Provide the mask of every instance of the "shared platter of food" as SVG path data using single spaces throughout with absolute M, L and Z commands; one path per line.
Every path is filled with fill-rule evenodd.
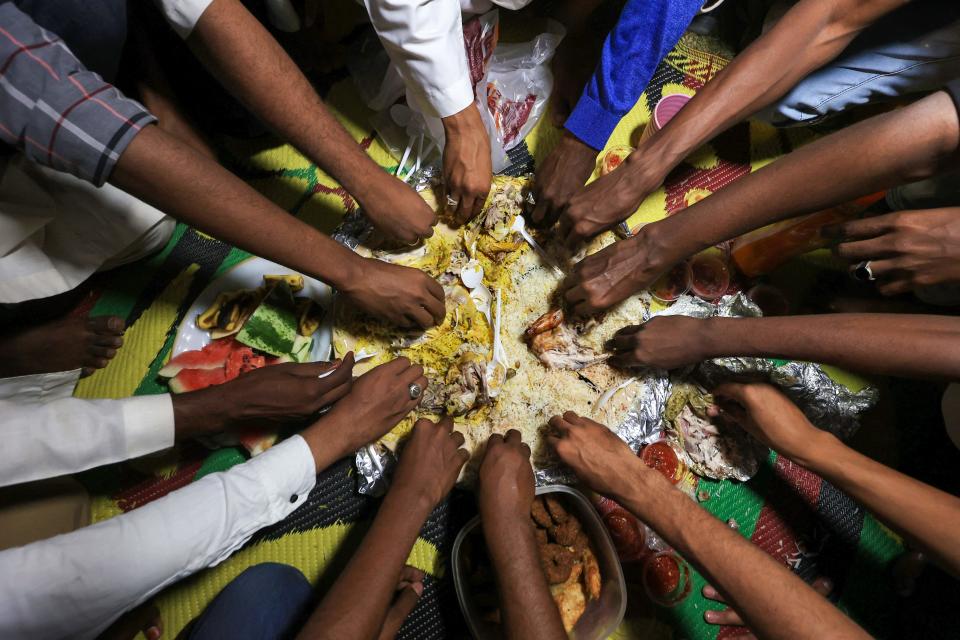
M 458 230 L 440 221 L 433 236 L 416 248 L 393 251 L 357 247 L 362 254 L 420 269 L 438 280 L 446 293 L 446 317 L 441 324 L 424 332 L 403 333 L 369 318 L 347 304 L 338 304 L 333 343 L 337 357 L 350 350 L 370 357 L 357 365 L 357 373 L 402 355 L 423 366 L 430 383 L 419 410 L 399 424 L 382 442 L 394 449 L 418 418 L 452 415 L 471 455 L 493 434 L 517 428 L 532 448 L 535 466 L 545 466 L 553 460 L 545 445 L 544 433 L 550 416 L 570 410 L 616 428 L 630 409 L 639 387 L 630 374 L 608 366 L 604 345 L 618 329 L 643 317 L 650 298 L 645 294 L 632 297 L 596 320 L 573 323 L 563 312 L 557 290 L 575 257 L 543 235 L 525 228 L 522 212 L 528 179 L 497 177 L 481 215 Z M 587 249 L 592 252 L 614 240 L 612 234 L 604 234 Z M 464 477 L 469 481 L 479 461 L 473 454 Z M 437 201 L 432 191 L 420 192 L 433 205 Z

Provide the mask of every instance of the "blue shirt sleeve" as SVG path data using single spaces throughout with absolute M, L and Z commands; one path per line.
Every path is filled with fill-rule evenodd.
M 620 119 L 632 108 L 650 81 L 660 61 L 676 44 L 703 4 L 703 0 L 628 0 L 616 24 L 605 40 L 598 66 L 565 124 L 565 128 L 588 145 L 598 150 L 603 148 Z

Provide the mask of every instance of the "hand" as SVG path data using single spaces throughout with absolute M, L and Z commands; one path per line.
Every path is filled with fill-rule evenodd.
M 531 452 L 529 446 L 522 441 L 520 432 L 511 428 L 504 437 L 497 433 L 490 436 L 479 471 L 478 494 L 479 509 L 482 519 L 486 520 L 504 517 L 512 521 L 521 520 L 529 520 L 531 508 L 535 495 L 535 483 L 530 458 Z
M 615 242 L 576 264 L 563 286 L 565 299 L 574 316 L 590 316 L 607 309 L 646 288 L 673 265 L 665 258 L 666 251 L 660 248 L 655 223 L 644 227 L 636 236 Z
M 570 467 L 582 482 L 598 493 L 616 499 L 626 494 L 637 475 L 649 470 L 621 439 L 603 425 L 569 411 L 560 416 L 555 416 L 548 422 L 556 435 L 548 436 L 548 441 L 564 464 Z
M 722 610 L 707 610 L 704 614 L 704 619 L 708 624 L 740 627 L 744 627 L 743 633 L 725 636 L 731 640 L 757 640 L 757 636 L 751 631 L 745 628 L 745 622 L 737 611 L 729 607 Z M 832 581 L 825 577 L 818 577 L 810 586 L 821 596 L 827 597 L 833 589 Z M 710 585 L 705 585 L 702 590 L 702 594 L 707 599 L 726 604 L 726 599 Z
M 629 218 L 651 192 L 659 186 L 663 179 L 660 175 L 652 176 L 647 174 L 647 166 L 640 163 L 641 151 L 637 150 L 630 154 L 622 164 L 610 173 L 599 178 L 574 194 L 559 218 L 559 236 L 567 246 L 572 248 Z
M 567 205 L 574 194 L 581 189 L 594 169 L 597 152 L 570 133 L 565 131 L 559 143 L 547 157 L 537 173 L 534 188 L 534 193 L 536 204 L 531 215 L 531 222 L 536 225 L 548 226 L 552 224 Z
M 833 228 L 832 232 L 845 240 L 834 249 L 838 256 L 857 262 L 869 260 L 871 269 L 877 280 L 877 289 L 884 295 L 896 295 L 935 285 L 960 283 L 960 207 L 924 210 L 904 211 L 848 222 Z
M 443 170 L 447 196 L 456 202 L 453 214 L 456 224 L 463 224 L 480 213 L 492 184 L 492 170 L 490 141 L 476 105 L 472 102 L 468 107 L 458 113 L 443 119 L 445 135 L 445 145 L 443 159 Z
M 350 278 L 347 284 L 341 287 L 341 292 L 360 308 L 373 315 L 401 328 L 418 327 L 424 329 L 442 322 L 445 315 L 445 295 L 442 287 L 430 276 L 413 268 L 395 265 L 374 259 L 358 258 L 358 273 Z
M 369 181 L 362 196 L 356 195 L 359 204 L 372 223 L 387 239 L 396 241 L 404 245 L 412 245 L 433 235 L 433 227 L 437 221 L 437 216 L 420 196 L 403 181 L 380 171 L 376 178 Z
M 410 491 L 427 510 L 432 510 L 452 489 L 463 466 L 469 458 L 468 452 L 460 447 L 465 443 L 463 435 L 453 430 L 453 420 L 449 417 L 445 417 L 436 423 L 424 418 L 416 422 L 412 434 L 401 452 L 393 486 L 398 491 Z
M 615 355 L 607 362 L 612 366 L 624 368 L 637 367 L 647 367 L 670 370 L 701 362 L 709 357 L 705 335 L 709 330 L 709 324 L 707 320 L 682 316 L 664 316 L 654 318 L 645 323 L 626 327 L 618 331 L 608 343 L 607 348 Z
M 813 426 L 796 405 L 773 386 L 765 383 L 753 383 L 747 384 L 727 383 L 717 387 L 713 392 L 724 416 L 734 421 L 761 442 L 779 453 L 804 466 L 816 455 L 823 435 L 830 435 Z
M 248 426 L 252 423 L 282 423 L 310 418 L 323 408 L 338 401 L 350 392 L 353 383 L 352 372 L 354 362 L 353 353 L 348 353 L 342 360 L 301 364 L 293 363 L 279 364 L 254 370 L 224 384 L 173 396 L 173 404 L 177 438 L 222 431 L 226 427 Z M 335 372 L 321 378 L 317 376 L 332 370 Z
M 398 358 L 373 369 L 354 380 L 351 392 L 314 425 L 323 427 L 324 435 L 340 444 L 341 451 L 345 454 L 382 437 L 419 405 L 423 395 L 412 400 L 409 389 L 412 384 L 418 384 L 423 391 L 427 389 L 428 382 L 420 365 L 412 365 L 407 358 Z

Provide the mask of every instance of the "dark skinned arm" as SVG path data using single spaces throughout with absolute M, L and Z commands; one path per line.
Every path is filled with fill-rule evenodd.
M 566 285 L 565 296 L 576 314 L 587 315 L 603 310 L 647 287 L 674 264 L 717 243 L 780 220 L 812 212 L 896 185 L 932 176 L 955 164 L 960 130 L 956 108 L 947 93 L 937 92 L 904 108 L 866 120 L 803 147 L 676 214 L 643 227 L 635 237 L 611 245 L 577 264 Z
M 705 577 L 741 615 L 748 627 L 760 637 L 773 639 L 870 638 L 864 631 L 785 567 L 688 498 L 657 471 L 648 467 L 609 428 L 568 411 L 549 422 L 558 435 L 550 439 L 559 457 L 576 472 L 580 479 L 594 490 L 615 500 L 652 528 Z
M 355 198 L 374 224 L 390 237 L 408 243 L 431 235 L 436 216 L 419 196 L 405 184 L 386 173 L 367 155 L 324 105 L 323 101 L 293 61 L 254 16 L 250 14 L 239 0 L 215 0 L 203 14 L 187 41 L 192 50 L 223 86 L 281 138 L 288 141 L 346 188 Z
M 437 423 L 422 419 L 415 425 L 413 433 L 402 453 L 393 483 L 360 547 L 299 634 L 298 640 L 319 638 L 353 640 L 375 639 L 379 635 L 406 560 L 427 517 L 439 501 L 451 490 L 468 455 L 465 450 L 459 448 L 464 442 L 463 436 L 453 431 L 453 420 L 446 418 Z
M 111 183 L 178 219 L 228 243 L 330 283 L 364 309 L 397 325 L 428 327 L 443 318 L 444 311 L 443 290 L 437 282 L 419 271 L 362 258 L 317 230 L 285 212 L 218 164 L 156 126 L 147 126 L 133 139 L 118 161 L 110 179 Z
M 647 196 L 661 184 L 669 172 L 699 147 L 720 133 L 783 96 L 804 77 L 840 54 L 861 31 L 884 15 L 905 4 L 907 0 L 802 0 L 794 5 L 769 32 L 760 37 L 701 89 L 691 101 L 660 131 L 642 141 L 636 150 L 619 169 L 589 185 L 572 198 L 562 220 L 570 245 L 580 242 L 629 217 Z
M 505 437 L 495 434 L 490 437 L 479 474 L 478 500 L 484 536 L 497 580 L 506 636 L 512 639 L 538 638 L 544 640 L 559 640 L 567 637 L 556 605 L 552 597 L 539 558 L 538 546 L 530 513 L 535 491 L 529 446 L 523 443 L 519 431 L 509 430 Z
M 712 358 L 731 356 L 746 356 L 818 362 L 870 374 L 949 380 L 960 380 L 960 319 L 949 316 L 894 314 L 843 313 L 839 314 L 757 318 L 721 318 L 699 319 L 680 316 L 657 317 L 644 324 L 626 328 L 618 332 L 608 345 L 615 355 L 610 364 L 627 367 L 678 368 Z
M 766 384 L 725 384 L 714 390 L 723 410 L 753 435 L 782 455 L 813 471 L 861 503 L 882 521 L 919 547 L 925 549 L 938 564 L 954 576 L 960 575 L 960 551 L 953 533 L 960 527 L 960 499 L 909 477 L 852 450 L 830 433 L 819 429 L 809 422 L 802 412 L 776 388 Z

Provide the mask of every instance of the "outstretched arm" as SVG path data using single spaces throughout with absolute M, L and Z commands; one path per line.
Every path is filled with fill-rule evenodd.
M 567 285 L 566 298 L 578 314 L 590 314 L 605 309 L 646 287 L 674 264 L 699 251 L 772 222 L 815 211 L 899 184 L 931 176 L 955 163 L 960 131 L 957 108 L 947 92 L 937 92 L 907 107 L 866 120 L 803 147 L 684 210 L 661 221 L 644 226 L 635 237 L 616 243 L 578 263 Z
M 625 328 L 615 335 L 609 346 L 614 353 L 612 364 L 628 367 L 648 366 L 666 369 L 678 368 L 712 358 L 731 356 L 782 358 L 823 363 L 872 374 L 953 380 L 960 379 L 960 347 L 949 348 L 960 343 L 960 319 L 950 316 L 846 313 L 840 314 L 758 318 L 721 318 L 699 319 L 680 316 L 657 317 L 644 324 Z
M 215 0 L 203 13 L 187 40 L 193 51 L 217 79 L 254 114 L 282 138 L 289 141 L 315 163 L 342 184 L 376 225 L 391 237 L 409 243 L 431 235 L 436 216 L 425 203 L 411 188 L 385 172 L 368 156 L 333 116 L 304 75 L 276 41 L 239 0 Z
M 540 638 L 545 640 L 566 638 L 560 615 L 550 592 L 539 558 L 538 546 L 530 513 L 535 494 L 529 447 L 523 443 L 519 431 L 509 430 L 505 437 L 495 434 L 490 437 L 480 471 L 478 499 L 484 536 L 496 577 L 507 637 L 513 639 Z
M 446 418 L 435 424 L 428 420 L 419 420 L 402 454 L 393 485 L 385 498 L 371 527 L 358 550 L 297 637 L 301 640 L 316 638 L 362 640 L 378 637 L 406 560 L 426 519 L 436 504 L 451 490 L 468 455 L 460 446 L 464 441 L 463 435 L 453 432 L 453 420 Z
M 660 131 L 643 141 L 619 169 L 589 185 L 570 200 L 570 206 L 564 213 L 571 243 L 578 242 L 614 225 L 630 216 L 647 196 L 661 184 L 670 171 L 700 146 L 718 134 L 781 97 L 807 75 L 838 55 L 865 28 L 884 15 L 905 4 L 906 0 L 802 0 L 794 5 L 769 32 L 759 38 L 698 92 L 695 97 Z
M 864 631 L 790 571 L 685 496 L 658 472 L 648 467 L 615 435 L 602 425 L 568 412 L 551 420 L 551 425 L 559 435 L 551 439 L 559 457 L 575 471 L 580 479 L 596 491 L 614 499 L 650 526 L 702 574 L 739 611 L 749 627 L 762 638 L 869 638 Z
M 960 525 L 960 499 L 909 477 L 860 454 L 846 446 L 830 433 L 816 428 L 790 400 L 772 386 L 764 384 L 727 384 L 716 388 L 715 393 L 725 411 L 754 436 L 778 452 L 813 471 L 860 502 L 885 523 L 928 552 L 942 567 L 955 576 L 960 575 L 960 550 L 955 543 L 954 533 Z

